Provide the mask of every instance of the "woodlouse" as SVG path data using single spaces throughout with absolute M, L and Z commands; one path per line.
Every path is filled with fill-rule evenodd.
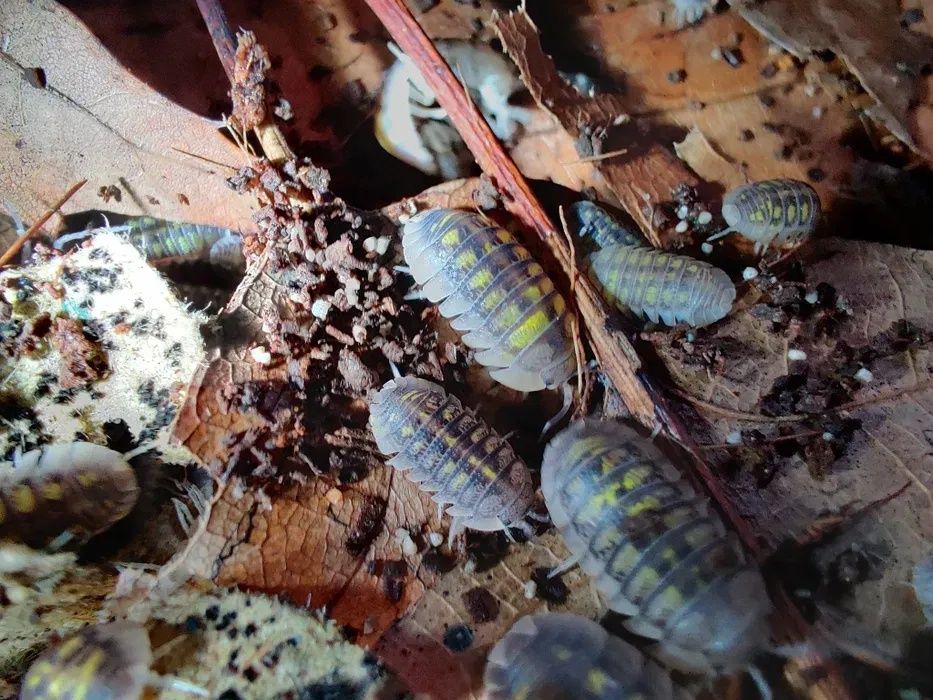
M 493 648 L 488 657 L 484 680 L 486 700 L 564 700 L 569 697 L 584 700 L 644 700 L 651 697 L 660 700 L 675 697 L 670 676 L 635 648 L 618 638 L 610 635 L 598 624 L 581 616 L 563 613 L 545 613 L 521 618 Z
M 796 241 L 811 234 L 817 226 L 821 212 L 821 204 L 817 192 L 807 183 L 790 179 L 774 179 L 746 184 L 729 191 L 724 198 L 721 212 L 728 228 L 708 240 L 716 239 L 734 231 L 754 242 L 756 254 L 760 254 L 772 244 L 782 245 Z
M 529 510 L 534 491 L 529 471 L 523 461 L 516 456 L 509 444 L 455 397 L 448 395 L 443 388 L 425 379 L 402 377 L 387 382 L 373 399 L 370 408 L 370 424 L 378 447 L 385 455 L 394 455 L 387 463 L 403 472 L 423 490 L 434 493 L 432 498 L 442 509 L 445 504 L 453 504 L 445 511 L 454 518 L 450 538 L 465 527 L 485 531 L 496 531 L 520 522 Z
M 667 325 L 686 324 L 696 327 L 708 325 L 724 318 L 730 311 L 736 295 L 734 286 L 726 273 L 706 262 L 656 249 L 646 245 L 637 237 L 617 224 L 606 212 L 591 202 L 579 202 L 573 205 L 573 213 L 582 233 L 592 236 L 603 247 L 590 256 L 590 273 L 607 297 L 621 309 Z
M 202 260 L 232 270 L 241 269 L 245 264 L 242 249 L 242 240 L 239 234 L 229 229 L 205 225 L 166 221 L 149 217 L 140 217 L 127 220 L 125 224 L 64 235 L 55 240 L 55 248 L 62 249 L 70 242 L 99 232 L 110 231 L 123 235 L 150 262 L 154 264 Z
M 135 473 L 124 455 L 105 447 L 85 442 L 53 444 L 24 454 L 14 464 L 14 469 L 0 472 L 0 538 L 12 539 L 34 546 L 42 546 L 63 533 L 69 533 L 83 539 L 105 531 L 130 512 L 139 498 L 140 490 Z
M 677 669 L 706 673 L 746 668 L 753 655 L 766 647 L 770 605 L 759 570 L 747 562 L 742 548 L 704 499 L 696 493 L 659 449 L 629 427 L 583 419 L 558 434 L 545 449 L 542 470 L 542 488 L 550 515 L 574 557 L 565 566 L 577 562 L 595 581 L 611 609 L 631 617 L 625 623 L 635 633 L 657 641 L 652 654 Z
M 440 314 L 450 319 L 453 329 L 466 333 L 463 338 L 465 344 L 478 350 L 475 360 L 490 368 L 491 376 L 504 385 L 522 391 L 533 391 L 560 386 L 576 371 L 576 361 L 571 331 L 571 316 L 565 301 L 543 269 L 510 233 L 472 213 L 450 209 L 432 209 L 416 215 L 404 225 L 402 241 L 405 259 L 417 283 L 422 286 L 424 297 L 439 305 Z

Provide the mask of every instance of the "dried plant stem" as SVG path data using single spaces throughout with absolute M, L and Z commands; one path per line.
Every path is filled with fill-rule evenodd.
M 54 205 L 35 221 L 25 233 L 20 236 L 0 258 L 0 267 L 7 265 L 20 251 L 28 240 L 32 238 L 42 227 L 71 197 L 87 183 L 87 180 L 82 180 L 69 188 L 66 192 Z

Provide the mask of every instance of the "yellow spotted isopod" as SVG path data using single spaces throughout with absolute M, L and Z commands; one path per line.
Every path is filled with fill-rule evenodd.
M 724 198 L 721 213 L 729 228 L 708 239 L 713 240 L 734 231 L 754 242 L 756 254 L 760 254 L 773 244 L 780 246 L 796 241 L 811 234 L 818 224 L 821 212 L 821 204 L 817 192 L 807 183 L 790 179 L 777 179 L 755 182 L 740 186 L 728 192 Z
M 580 234 L 590 236 L 602 247 L 590 256 L 590 275 L 602 289 L 607 298 L 623 310 L 670 326 L 684 324 L 694 327 L 706 326 L 724 318 L 730 311 L 736 295 L 735 287 L 725 272 L 706 262 L 652 248 L 623 228 L 603 210 L 592 202 L 583 201 L 573 204 L 572 211 Z
M 129 514 L 139 498 L 140 490 L 135 472 L 124 455 L 111 449 L 87 442 L 52 444 L 26 453 L 16 459 L 11 468 L 0 470 L 0 539 L 13 540 L 40 548 L 65 532 L 84 539 L 104 531 Z
M 450 533 L 451 538 L 465 527 L 476 530 L 493 531 L 520 524 L 530 508 L 534 491 L 529 470 L 523 461 L 517 457 L 509 444 L 455 397 L 449 396 L 441 386 L 420 378 L 402 377 L 388 381 L 372 400 L 370 407 L 370 424 L 377 446 L 383 454 L 394 455 L 387 464 L 403 472 L 423 490 L 434 494 L 431 499 L 441 506 L 453 504 L 445 511 L 454 518 Z
M 677 670 L 711 674 L 749 669 L 752 656 L 767 648 L 769 634 L 768 617 L 771 607 L 759 569 L 747 561 L 740 544 L 703 497 L 697 494 L 660 450 L 628 426 L 585 419 L 571 425 L 552 439 L 543 456 L 542 488 L 549 513 L 573 556 L 561 568 L 578 563 L 593 580 L 611 609 L 629 617 L 625 624 L 632 632 L 655 641 L 650 653 Z
M 484 676 L 484 687 L 486 700 L 633 700 L 668 700 L 676 696 L 671 680 L 665 671 L 628 643 L 611 635 L 597 623 L 578 615 L 565 613 L 541 613 L 520 618 L 489 653 Z
M 543 269 L 510 233 L 473 213 L 450 209 L 433 209 L 415 215 L 404 225 L 402 242 L 405 259 L 416 282 L 423 287 L 423 295 L 433 303 L 440 303 L 439 310 L 455 330 L 465 333 L 463 340 L 466 345 L 477 350 L 476 361 L 490 368 L 491 377 L 504 385 L 520 391 L 534 391 L 561 386 L 577 369 L 571 330 L 571 316 L 565 301 Z

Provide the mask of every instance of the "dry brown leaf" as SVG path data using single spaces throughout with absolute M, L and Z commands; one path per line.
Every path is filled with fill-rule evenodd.
M 736 3 L 738 12 L 763 34 L 801 58 L 809 58 L 814 52 L 830 50 L 842 58 L 877 104 L 870 110 L 896 136 L 929 158 L 933 155 L 933 128 L 929 124 L 932 112 L 929 82 L 922 77 L 933 61 L 933 38 L 900 26 L 901 4 L 898 0 L 800 0 L 791 2 Z
M 693 171 L 708 182 L 715 182 L 724 185 L 726 189 L 731 189 L 745 183 L 745 179 L 737 166 L 728 160 L 712 146 L 709 140 L 700 129 L 694 127 L 688 133 L 683 140 L 674 144 L 674 148 L 678 157 L 690 166 Z
M 3 196 L 28 223 L 59 197 L 66 183 L 90 177 L 89 183 L 65 206 L 65 213 L 101 208 L 126 214 L 147 214 L 161 218 L 239 227 L 249 220 L 249 202 L 231 192 L 222 179 L 233 171 L 178 151 L 183 151 L 226 165 L 237 165 L 242 155 L 210 122 L 176 105 L 127 73 L 75 17 L 56 3 L 4 2 L 0 14 L 4 43 L 0 57 L 0 179 L 4 184 Z
M 908 484 L 907 491 L 850 523 L 845 517 L 839 535 L 817 548 L 817 559 L 829 581 L 819 593 L 833 592 L 839 569 L 855 568 L 850 594 L 830 601 L 847 609 L 842 635 L 871 639 L 900 656 L 923 620 L 909 584 L 912 564 L 929 555 L 933 528 L 933 468 L 930 425 L 933 414 L 933 313 L 929 301 L 933 293 L 933 256 L 929 252 L 828 238 L 813 245 L 802 283 L 775 283 L 751 311 L 737 311 L 707 336 L 701 333 L 691 348 L 664 340 L 656 345 L 677 385 L 693 399 L 683 406 L 694 409 L 710 424 L 694 421 L 698 439 L 721 446 L 707 454 L 728 469 L 741 468 L 729 485 L 730 494 L 771 548 L 786 540 L 807 541 L 816 522 L 877 500 Z M 763 447 L 744 450 L 723 446 L 731 432 L 739 430 L 759 430 Z M 793 591 L 798 585 L 796 566 L 780 571 Z M 792 456 L 768 458 L 768 450 L 782 446 Z M 790 348 L 806 352 L 805 361 L 788 360 Z M 803 297 L 819 289 L 819 299 L 812 305 Z M 712 365 L 702 358 L 718 355 Z M 774 330 L 775 320 L 788 330 Z

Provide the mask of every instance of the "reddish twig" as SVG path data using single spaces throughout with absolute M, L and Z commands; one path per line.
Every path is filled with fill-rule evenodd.
M 506 196 L 506 206 L 527 226 L 535 230 L 569 280 L 574 275 L 570 251 L 531 190 L 529 184 L 499 142 L 447 64 L 401 0 L 366 0 L 370 7 L 383 23 L 396 42 L 421 70 L 426 81 L 483 170 Z M 591 344 L 605 374 L 619 392 L 633 416 L 644 425 L 653 428 L 655 421 L 654 403 L 638 376 L 640 360 L 624 334 L 608 330 L 610 313 L 604 301 L 589 279 L 584 276 L 578 280 L 575 299 L 590 337 Z
M 30 240 L 41 228 L 71 197 L 87 183 L 87 180 L 82 180 L 69 188 L 66 192 L 54 205 L 35 221 L 25 233 L 20 236 L 0 258 L 0 268 L 8 264 L 20 251 L 28 240 Z
M 234 81 L 235 57 L 237 44 L 231 31 L 224 12 L 219 0 L 196 0 L 199 10 L 206 25 L 221 63 L 230 82 Z

